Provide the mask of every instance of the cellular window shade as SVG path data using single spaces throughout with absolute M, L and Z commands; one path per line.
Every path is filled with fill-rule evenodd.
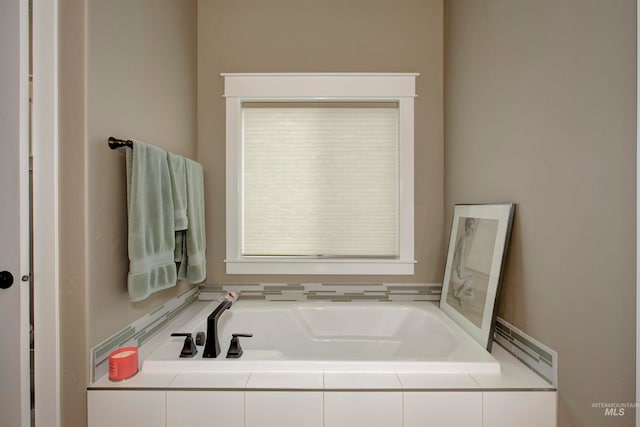
M 284 104 L 245 104 L 243 108 L 243 123 L 242 254 L 248 256 L 398 257 L 398 109 L 396 103 Z

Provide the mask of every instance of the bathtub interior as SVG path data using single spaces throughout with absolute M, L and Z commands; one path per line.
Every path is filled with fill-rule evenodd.
M 357 302 L 344 303 L 310 302 L 261 302 L 240 300 L 223 313 L 218 322 L 218 330 L 221 353 L 216 359 L 202 359 L 202 347 L 193 359 L 179 359 L 183 338 L 170 337 L 144 360 L 142 370 L 242 370 L 251 371 L 262 370 L 275 371 L 292 369 L 315 370 L 383 370 L 396 371 L 413 370 L 417 371 L 494 372 L 499 371 L 499 363 L 432 303 L 403 303 Z M 191 332 L 194 337 L 198 331 L 206 331 L 206 318 L 218 303 L 211 303 L 179 332 Z M 253 334 L 253 338 L 240 338 L 244 353 L 240 359 L 226 359 L 225 356 L 233 333 Z

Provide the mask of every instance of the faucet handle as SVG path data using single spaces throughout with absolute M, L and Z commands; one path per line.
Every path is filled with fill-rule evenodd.
M 229 348 L 226 357 L 229 358 L 239 358 L 243 355 L 243 351 L 240 345 L 239 337 L 252 337 L 254 334 L 242 333 L 233 333 Z
M 185 339 L 182 350 L 180 354 L 180 358 L 193 358 L 197 353 L 197 348 L 192 337 L 192 333 L 172 333 L 171 336 L 178 337 L 185 337 Z
M 195 341 L 197 346 L 204 346 L 206 341 L 206 339 L 205 341 L 206 335 L 204 331 L 198 331 L 196 334 L 196 336 Z

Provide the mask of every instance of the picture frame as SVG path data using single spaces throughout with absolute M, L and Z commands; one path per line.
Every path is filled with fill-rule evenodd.
M 455 205 L 447 255 L 440 304 L 440 309 L 459 325 L 487 350 L 491 352 L 498 303 L 516 205 L 512 203 L 495 204 Z

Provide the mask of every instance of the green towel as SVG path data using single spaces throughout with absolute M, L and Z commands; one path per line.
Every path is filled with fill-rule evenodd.
M 172 187 L 174 210 L 175 247 L 174 256 L 174 262 L 182 262 L 185 249 L 185 232 L 188 228 L 187 205 L 187 180 L 186 173 L 185 158 L 181 156 L 172 153 L 168 153 L 169 168 Z
M 174 262 L 175 236 L 174 226 L 175 219 L 168 158 L 166 151 L 138 141 L 133 141 L 133 149 L 126 149 L 128 225 L 128 248 L 130 264 L 128 278 L 128 289 L 131 301 L 140 301 L 146 298 L 152 293 L 174 286 L 176 282 L 176 267 Z
M 178 274 L 178 278 L 185 280 L 191 283 L 199 283 L 205 280 L 206 274 L 206 244 L 205 221 L 204 190 L 203 167 L 198 163 L 189 159 L 185 159 L 187 195 L 187 209 L 188 227 L 184 235 L 184 249 Z

